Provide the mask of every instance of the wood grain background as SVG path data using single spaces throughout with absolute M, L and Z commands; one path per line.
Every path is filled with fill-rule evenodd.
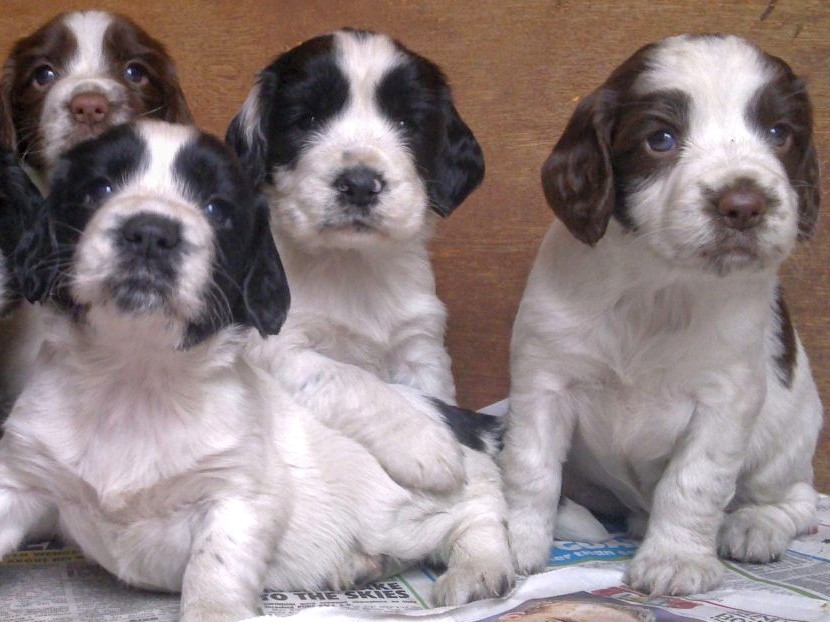
M 540 239 L 553 218 L 542 197 L 538 169 L 573 110 L 576 100 L 599 84 L 615 66 L 644 43 L 682 32 L 732 32 L 746 37 L 787 60 L 809 82 L 816 113 L 816 136 L 825 171 L 830 147 L 830 4 L 826 0 L 727 2 L 629 0 L 625 2 L 573 0 L 521 2 L 513 0 L 446 1 L 377 0 L 356 2 L 315 0 L 228 0 L 204 1 L 161 0 L 80 2 L 64 1 L 3 0 L 0 9 L 0 47 L 4 49 L 57 12 L 94 7 L 126 13 L 164 42 L 178 64 L 184 89 L 199 125 L 220 135 L 243 100 L 257 70 L 277 54 L 308 38 L 346 25 L 387 32 L 442 66 L 453 84 L 458 107 L 482 144 L 487 162 L 487 177 L 482 187 L 438 229 L 433 248 L 439 291 L 450 312 L 448 339 L 462 405 L 476 408 L 506 396 L 509 384 L 507 365 L 510 329 L 527 274 Z M 784 283 L 792 314 L 809 353 L 825 404 L 830 402 L 830 319 L 827 308 L 830 285 L 830 225 L 822 224 L 814 241 L 802 245 L 784 269 Z M 816 458 L 818 487 L 830 491 L 830 438 L 825 438 Z M 830 173 L 822 185 L 827 191 Z

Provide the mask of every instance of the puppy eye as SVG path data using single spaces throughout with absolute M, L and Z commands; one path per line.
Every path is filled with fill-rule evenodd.
M 792 131 L 789 125 L 785 123 L 778 123 L 769 128 L 768 133 L 769 139 L 772 145 L 779 151 L 787 151 L 792 143 Z
M 315 129 L 319 124 L 319 120 L 316 116 L 312 114 L 308 114 L 300 118 L 298 122 L 299 127 L 304 130 L 308 130 Z
M 84 201 L 89 204 L 97 204 L 103 202 L 107 197 L 113 193 L 113 187 L 109 180 L 102 178 L 98 178 L 88 185 Z
M 34 71 L 33 80 L 37 86 L 44 87 L 54 82 L 57 77 L 57 74 L 51 66 L 46 64 L 40 66 Z
M 661 129 L 648 137 L 646 141 L 648 148 L 653 152 L 662 154 L 672 151 L 677 148 L 677 139 L 672 131 L 667 129 Z
M 221 199 L 215 198 L 209 201 L 203 208 L 203 212 L 207 218 L 214 226 L 226 228 L 231 225 L 231 207 L 227 202 Z
M 131 62 L 125 68 L 123 74 L 128 81 L 138 84 L 143 84 L 147 82 L 147 78 L 146 71 L 143 66 L 135 62 Z

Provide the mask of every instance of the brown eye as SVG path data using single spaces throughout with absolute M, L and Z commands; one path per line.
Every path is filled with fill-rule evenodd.
M 658 154 L 664 154 L 672 151 L 677 148 L 677 139 L 674 133 L 668 129 L 661 129 L 648 137 L 645 142 L 650 150 Z
M 57 74 L 55 71 L 50 65 L 44 64 L 35 69 L 33 76 L 33 81 L 36 86 L 40 88 L 46 87 L 57 79 Z
M 789 125 L 785 123 L 778 123 L 769 128 L 768 132 L 769 140 L 778 152 L 784 152 L 788 150 L 792 143 L 792 131 Z
M 129 81 L 139 85 L 146 84 L 148 80 L 145 68 L 139 63 L 131 62 L 125 68 L 123 74 L 125 78 Z

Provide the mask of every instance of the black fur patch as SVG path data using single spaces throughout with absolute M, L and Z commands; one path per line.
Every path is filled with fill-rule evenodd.
M 503 418 L 476 412 L 446 403 L 435 398 L 430 398 L 432 402 L 440 411 L 460 443 L 476 451 L 484 451 L 488 449 L 484 439 L 489 439 L 500 449 L 503 432 Z
M 780 380 L 786 388 L 791 388 L 794 379 L 797 356 L 797 349 L 796 334 L 791 322 L 790 316 L 780 288 L 777 291 L 774 311 L 778 321 L 778 339 L 780 343 L 780 350 L 775 359 Z

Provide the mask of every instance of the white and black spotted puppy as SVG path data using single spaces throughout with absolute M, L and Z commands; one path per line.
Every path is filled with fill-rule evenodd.
M 487 485 L 498 488 L 498 473 L 486 452 L 464 448 L 469 470 L 491 466 L 490 479 L 443 496 L 407 489 L 394 482 L 365 448 L 323 424 L 294 401 L 271 376 L 250 365 L 245 353 L 251 329 L 271 336 L 279 330 L 290 302 L 285 279 L 268 225 L 268 209 L 224 144 L 190 127 L 144 122 L 114 129 L 73 149 L 59 164 L 48 204 L 44 243 L 31 255 L 25 289 L 32 298 L 49 297 L 47 336 L 33 376 L 10 415 L 0 445 L 0 556 L 14 550 L 28 534 L 60 526 L 60 533 L 124 582 L 146 588 L 182 592 L 182 621 L 230 621 L 254 616 L 261 589 L 342 589 L 377 578 L 402 565 L 428 559 L 444 561 L 448 569 L 435 585 L 437 604 L 451 604 L 504 591 L 513 581 L 503 517 L 506 509 L 483 494 Z M 483 449 L 484 440 L 472 434 L 466 441 Z
M 779 558 L 792 538 L 808 530 L 815 520 L 816 494 L 812 486 L 811 461 L 823 412 L 806 356 L 789 319 L 776 272 L 798 241 L 812 234 L 819 206 L 818 163 L 812 140 L 811 106 L 804 86 L 785 62 L 734 36 L 678 36 L 644 47 L 614 71 L 606 83 L 582 100 L 544 166 L 541 174 L 547 199 L 559 218 L 542 243 L 513 329 L 510 410 L 502 463 L 510 511 L 510 539 L 517 568 L 524 573 L 543 567 L 557 523 L 555 509 L 560 490 L 594 510 L 629 516 L 631 529 L 646 536 L 626 575 L 631 585 L 644 592 L 676 594 L 705 591 L 717 585 L 723 571 L 717 556 L 762 563 Z
M 273 230 L 292 286 L 293 306 L 280 340 L 268 340 L 260 354 L 266 366 L 271 360 L 301 401 L 323 418 L 370 448 L 394 478 L 405 484 L 443 491 L 457 488 L 465 478 L 460 447 L 446 427 L 431 398 L 453 404 L 455 395 L 450 359 L 444 345 L 447 312 L 437 296 L 427 247 L 437 215 L 449 215 L 481 182 L 484 172 L 483 156 L 475 137 L 456 111 L 447 82 L 438 67 L 385 35 L 353 30 L 343 30 L 307 41 L 282 55 L 261 72 L 242 109 L 231 124 L 226 137 L 270 199 Z M 287 349 L 296 357 L 296 364 L 280 365 Z

